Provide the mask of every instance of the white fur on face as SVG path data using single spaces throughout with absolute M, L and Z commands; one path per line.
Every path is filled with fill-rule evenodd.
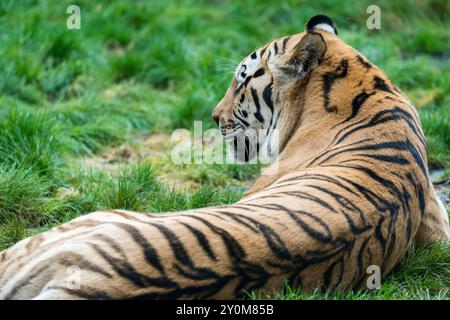
M 249 76 L 253 75 L 258 68 L 259 62 L 260 64 L 260 58 L 258 54 L 254 60 L 250 56 L 245 59 L 240 63 L 236 69 L 235 74 L 235 78 L 240 84 L 244 83 L 245 79 Z

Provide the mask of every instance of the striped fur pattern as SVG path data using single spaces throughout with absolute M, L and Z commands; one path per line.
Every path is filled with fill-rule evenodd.
M 245 137 L 243 131 L 249 127 L 267 132 L 261 140 L 248 139 L 248 151 L 275 147 L 270 133 L 277 127 L 281 154 L 275 158 L 278 169 L 259 178 L 243 199 L 232 205 L 212 207 L 176 213 L 152 214 L 115 210 L 90 213 L 44 233 L 23 240 L 0 254 L 0 299 L 126 299 L 235 298 L 254 290 L 271 293 L 287 282 L 307 292 L 318 288 L 348 290 L 365 286 L 367 266 L 377 265 L 386 277 L 413 244 L 447 240 L 449 236 L 448 217 L 431 184 L 427 167 L 427 149 L 417 110 L 380 70 L 357 51 L 341 41 L 329 17 L 319 16 L 311 19 L 304 32 L 273 41 L 249 55 L 238 67 L 230 88 L 212 115 L 232 145 L 235 137 Z M 249 151 L 242 160 L 248 160 L 253 156 Z

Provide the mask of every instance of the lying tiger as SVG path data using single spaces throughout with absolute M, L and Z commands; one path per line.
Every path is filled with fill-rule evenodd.
M 280 153 L 272 165 L 278 167 L 272 174 L 262 175 L 244 197 L 235 204 L 167 214 L 148 214 L 119 210 L 96 212 L 78 218 L 52 230 L 23 240 L 0 254 L 0 299 L 119 299 L 236 298 L 253 291 L 272 293 L 287 283 L 307 293 L 315 289 L 347 291 L 365 286 L 368 265 L 379 266 L 383 276 L 388 275 L 413 244 L 429 243 L 449 238 L 448 216 L 436 195 L 427 170 L 427 149 L 418 114 L 406 97 L 387 78 L 384 73 L 357 51 L 341 41 L 330 17 L 320 15 L 310 19 L 302 33 L 278 39 L 255 51 L 241 62 L 227 92 L 213 112 L 213 117 L 232 146 L 234 138 L 245 137 L 246 145 L 245 161 L 253 157 L 251 150 L 272 148 L 277 142 Z M 267 133 L 257 140 L 246 138 L 245 131 L 250 128 Z M 79 283 L 74 283 L 70 266 L 77 266 Z M 278 141 L 272 133 L 278 129 Z

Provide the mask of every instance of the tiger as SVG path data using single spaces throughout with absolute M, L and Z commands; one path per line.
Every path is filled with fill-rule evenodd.
M 363 55 L 340 39 L 334 22 L 327 15 L 316 15 L 307 22 L 303 32 L 274 40 L 250 54 L 238 65 L 230 86 L 211 114 L 230 148 L 236 147 L 236 138 L 245 141 L 242 162 L 249 162 L 262 150 L 279 150 L 248 192 L 236 203 L 164 214 L 152 214 L 122 210 L 106 210 L 87 214 L 40 234 L 22 240 L 0 254 L 0 299 L 232 299 L 245 297 L 250 292 L 269 294 L 280 291 L 287 284 L 306 294 L 315 290 L 347 292 L 364 288 L 367 283 L 369 266 L 378 266 L 382 277 L 388 276 L 412 247 L 449 239 L 448 216 L 431 183 L 427 163 L 427 146 L 417 110 L 383 72 Z M 259 130 L 263 136 L 246 136 L 247 129 Z

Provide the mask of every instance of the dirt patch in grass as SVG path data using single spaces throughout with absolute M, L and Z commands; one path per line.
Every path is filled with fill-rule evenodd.
M 231 171 L 216 165 L 209 166 L 205 164 L 198 165 L 194 164 L 175 164 L 171 157 L 171 153 L 175 145 L 181 142 L 186 142 L 191 136 L 181 134 L 173 138 L 168 134 L 162 133 L 158 133 L 139 137 L 130 143 L 126 143 L 114 148 L 109 148 L 93 156 L 85 157 L 78 159 L 77 162 L 81 168 L 88 170 L 99 170 L 111 175 L 119 174 L 126 166 L 133 164 L 145 162 L 151 163 L 157 174 L 158 180 L 172 189 L 178 190 L 195 191 L 199 188 L 205 185 L 223 186 L 223 188 L 231 187 L 239 191 L 247 190 L 253 183 L 255 179 L 248 177 L 239 179 L 234 177 Z M 203 142 L 194 141 L 194 145 Z
M 117 174 L 124 168 L 129 165 L 141 162 L 149 162 L 154 166 L 158 173 L 158 179 L 170 187 L 178 189 L 197 189 L 200 184 L 186 178 L 184 178 L 179 166 L 173 164 L 170 158 L 171 150 L 174 144 L 171 142 L 170 135 L 161 133 L 142 136 L 134 140 L 132 144 L 126 143 L 114 148 L 109 148 L 102 152 L 96 155 L 79 159 L 80 165 L 86 169 L 99 170 L 113 175 Z

